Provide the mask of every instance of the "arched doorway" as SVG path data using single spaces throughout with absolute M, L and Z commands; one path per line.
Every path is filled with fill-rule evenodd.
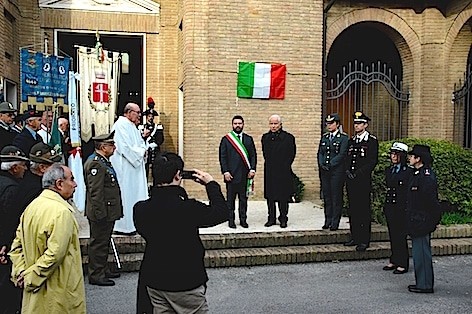
M 344 131 L 350 134 L 352 130 L 352 114 L 356 111 L 363 111 L 371 118 L 370 129 L 380 140 L 388 140 L 406 136 L 406 109 L 409 99 L 408 89 L 402 84 L 403 70 L 401 55 L 395 44 L 403 40 L 399 34 L 386 25 L 378 22 L 362 22 L 353 25 L 346 29 L 336 38 L 329 52 L 326 65 L 327 73 L 325 81 L 326 101 L 323 107 L 324 114 L 335 112 L 341 114 Z

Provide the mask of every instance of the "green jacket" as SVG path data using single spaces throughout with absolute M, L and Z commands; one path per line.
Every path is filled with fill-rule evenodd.
M 320 168 L 323 166 L 327 167 L 331 170 L 344 170 L 345 164 L 345 159 L 347 155 L 348 143 L 349 138 L 346 133 L 338 131 L 331 142 L 330 139 L 330 132 L 324 133 L 321 138 L 318 150 L 318 164 Z
M 123 210 L 119 184 L 118 183 L 115 171 L 109 160 L 103 156 L 95 152 L 87 160 L 84 166 L 84 176 L 86 188 L 86 203 L 85 214 L 90 221 L 97 221 L 105 219 L 107 221 L 114 221 L 123 217 Z

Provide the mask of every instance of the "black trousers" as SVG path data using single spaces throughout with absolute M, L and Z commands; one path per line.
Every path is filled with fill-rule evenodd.
M 390 257 L 390 263 L 403 268 L 408 269 L 409 267 L 409 255 L 407 239 L 406 223 L 405 210 L 396 206 L 392 205 L 385 205 L 384 210 L 387 222 L 392 253 Z
M 98 222 L 89 220 L 90 230 L 90 235 L 88 253 L 89 258 L 88 269 L 88 274 L 89 280 L 94 281 L 105 279 L 107 270 L 108 262 L 107 262 L 110 240 L 115 222 L 102 221 Z
M 274 222 L 275 224 L 276 218 L 276 207 L 275 203 L 277 202 L 280 214 L 278 219 L 280 223 L 287 223 L 288 219 L 288 213 L 289 205 L 288 201 L 278 201 L 268 199 L 267 201 L 268 211 L 268 221 L 270 222 Z
M 339 226 L 342 211 L 343 199 L 343 187 L 345 180 L 345 175 L 344 171 L 326 171 L 320 168 L 320 175 L 323 197 L 325 220 L 324 225 L 329 227 L 338 228 Z
M 12 314 L 17 313 L 21 310 L 21 306 L 22 294 L 23 290 L 15 287 L 12 281 L 10 281 L 11 269 L 11 261 L 8 261 L 8 264 L 4 265 L 0 265 L 0 299 L 1 297 L 0 306 L 0 314 Z
M 352 240 L 357 244 L 370 244 L 371 222 L 371 201 L 370 197 L 371 189 L 371 178 L 366 179 L 366 178 L 359 177 L 353 180 L 347 179 L 347 188 L 349 203 L 350 231 Z
M 235 204 L 236 196 L 238 196 L 239 204 L 238 209 L 240 222 L 242 223 L 247 221 L 247 204 L 248 198 L 246 193 L 247 185 L 247 181 L 242 179 L 242 182 L 234 184 L 235 183 L 226 183 L 227 195 L 227 204 L 230 211 L 230 222 L 234 222 L 235 218 Z

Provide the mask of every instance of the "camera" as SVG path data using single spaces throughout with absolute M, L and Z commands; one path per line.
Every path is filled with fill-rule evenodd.
M 196 180 L 197 178 L 192 175 L 196 174 L 196 172 L 192 170 L 182 170 L 182 179 L 187 179 Z

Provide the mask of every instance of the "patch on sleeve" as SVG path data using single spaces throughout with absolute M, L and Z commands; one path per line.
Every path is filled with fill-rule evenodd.
M 98 169 L 93 168 L 93 169 L 90 170 L 91 175 L 94 176 L 98 173 Z

